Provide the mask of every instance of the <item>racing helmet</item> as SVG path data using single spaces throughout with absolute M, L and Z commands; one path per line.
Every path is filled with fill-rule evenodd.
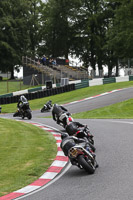
M 58 104 L 54 104 L 52 110 L 53 113 L 56 111 Z
M 20 99 L 22 102 L 27 102 L 27 100 L 24 95 L 22 95 L 21 94 Z
M 61 133 L 61 138 L 62 140 L 67 137 L 70 136 L 66 133 Z
M 68 120 L 69 122 L 73 122 L 75 120 L 70 116 L 69 115 Z

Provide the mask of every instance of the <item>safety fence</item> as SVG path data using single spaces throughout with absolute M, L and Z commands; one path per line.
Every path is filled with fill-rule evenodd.
M 133 76 L 129 76 L 129 81 L 133 81 Z
M 29 100 L 30 100 L 46 97 L 62 93 L 68 92 L 74 90 L 75 90 L 75 84 L 68 84 L 70 85 L 60 86 L 62 87 L 57 87 L 49 89 L 45 89 L 40 91 L 41 90 L 37 91 L 34 91 L 34 93 L 32 89 L 32 92 L 26 93 L 24 93 L 25 97 Z M 20 98 L 21 94 L 14 96 L 7 96 L 0 98 L 0 105 L 14 103 L 18 102 L 19 98 Z
M 4 104 L 17 103 L 20 96 L 20 95 L 24 94 L 28 100 L 37 99 L 37 98 L 41 98 L 58 94 L 70 91 L 87 87 L 92 86 L 108 84 L 112 83 L 129 81 L 133 81 L 133 76 L 126 76 L 124 77 L 120 77 L 102 78 L 90 80 L 88 79 L 73 81 L 69 83 L 72 83 L 67 85 L 61 86 L 60 86 L 59 82 L 58 84 L 54 84 L 53 83 L 52 88 L 48 89 L 44 86 L 33 88 L 25 90 L 15 92 L 7 94 L 1 95 L 0 96 L 0 105 Z
M 86 80 L 81 80 L 81 82 L 80 83 L 76 83 L 75 85 L 75 89 L 80 89 L 81 88 L 88 87 L 89 86 L 89 82 L 88 79 L 84 79 Z
M 112 78 L 104 78 L 103 80 L 103 84 L 114 83 L 116 82 L 116 78 L 114 77 L 110 77 Z

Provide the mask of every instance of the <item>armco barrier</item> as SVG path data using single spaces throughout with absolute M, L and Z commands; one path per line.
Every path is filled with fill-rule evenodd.
M 129 76 L 129 81 L 133 81 L 133 76 Z
M 110 77 L 112 78 L 104 78 L 103 80 L 103 84 L 115 83 L 116 81 L 115 77 Z
M 60 83 L 56 83 L 56 87 L 60 87 Z
M 34 92 L 42 90 L 42 87 L 38 87 L 36 88 L 28 89 L 28 93 Z
M 84 88 L 89 86 L 89 80 L 88 79 L 86 80 L 81 80 L 81 83 L 76 83 L 75 85 L 75 89 L 79 89 Z
M 13 93 L 10 93 L 6 94 L 0 95 L 0 98 L 9 97 L 13 96 Z
M 74 84 L 77 87 L 74 89 L 78 89 L 90 86 L 101 85 L 108 83 L 121 82 L 133 80 L 133 76 L 125 76 L 123 77 L 119 77 L 105 78 L 103 81 L 103 78 L 98 78 L 90 80 L 88 79 L 72 81 L 69 82 L 69 86 Z M 0 98 L 2 98 L 10 96 L 19 96 L 24 94 L 25 96 L 28 93 L 34 92 L 38 92 L 43 91 L 46 89 L 46 86 L 42 86 L 40 87 L 34 88 L 22 90 L 11 93 L 6 94 L 2 95 L 0 95 Z M 60 89 L 60 85 L 58 82 L 57 84 L 53 84 L 52 87 L 52 88 L 56 88 L 59 87 Z M 58 90 L 56 90 L 56 95 L 58 92 Z M 67 90 L 70 91 L 70 88 Z M 39 95 L 36 96 L 39 97 Z M 67 86 L 66 84 L 65 86 Z
M 44 86 L 42 86 L 42 88 L 41 92 L 40 89 L 41 87 L 37 88 L 29 89 L 30 93 L 28 93 L 28 90 L 19 91 L 3 95 L 0 95 L 0 105 L 6 104 L 9 103 L 16 103 L 20 97 L 20 95 L 24 94 L 27 99 L 30 100 L 37 98 L 41 98 L 53 95 L 59 94 L 65 92 L 71 91 L 77 89 L 83 88 L 85 87 L 97 85 L 101 85 L 111 83 L 120 82 L 129 81 L 133 81 L 133 76 L 127 76 L 123 77 L 118 77 L 104 78 L 89 80 L 88 79 L 84 80 L 80 80 L 76 81 L 71 84 L 60 87 L 58 84 L 58 87 L 54 87 L 51 89 L 49 90 L 51 91 L 46 90 Z M 10 97 L 10 99 L 7 98 Z M 57 86 L 57 84 L 55 85 Z
M 90 87 L 93 86 L 99 85 L 103 85 L 103 78 L 96 78 L 98 79 L 94 79 L 89 81 L 89 85 Z
M 32 92 L 24 94 L 25 96 L 28 100 L 32 100 L 34 99 L 46 97 L 51 96 L 53 95 L 62 93 L 70 91 L 75 90 L 75 84 L 69 84 L 71 85 L 66 85 L 61 87 L 53 88 L 41 91 Z M 21 95 L 16 95 L 18 96 L 11 96 L 0 98 L 0 105 L 13 103 L 17 103 Z
M 26 90 L 22 90 L 14 92 L 13 91 L 13 96 L 22 95 L 28 93 L 28 89 L 24 89 Z
M 124 82 L 129 81 L 129 76 L 126 76 L 122 77 L 116 77 L 116 82 Z

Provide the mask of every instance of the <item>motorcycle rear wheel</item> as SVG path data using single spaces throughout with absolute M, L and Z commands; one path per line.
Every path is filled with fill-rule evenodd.
M 32 118 L 32 114 L 29 112 L 27 118 L 30 120 Z
M 84 157 L 83 155 L 79 155 L 78 157 L 78 161 L 79 165 L 81 165 L 85 170 L 87 172 L 90 174 L 93 174 L 95 171 L 95 166 L 94 168 L 93 164 L 87 162 Z

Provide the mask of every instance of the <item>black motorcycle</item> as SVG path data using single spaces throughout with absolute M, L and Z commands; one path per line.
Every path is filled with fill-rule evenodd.
M 81 169 L 83 169 L 89 173 L 89 174 L 93 174 L 95 171 L 95 170 L 98 166 L 96 161 L 95 156 L 93 156 L 91 152 L 87 150 L 87 146 L 85 142 L 84 144 L 80 145 L 76 145 L 69 150 L 68 155 L 68 156 L 71 161 L 72 165 L 75 165 Z
M 89 143 L 89 145 L 94 153 L 96 151 L 96 147 L 94 145 L 94 141 L 92 133 L 91 135 L 90 132 L 87 126 L 83 128 L 80 128 L 79 132 L 78 130 L 76 134 L 73 135 L 79 138 L 83 138 L 86 139 Z
M 26 116 L 29 120 L 30 119 L 32 118 L 31 110 L 29 106 L 29 103 L 26 103 L 26 105 L 25 103 L 21 109 L 19 107 L 18 109 L 13 115 L 13 117 L 18 117 L 16 116 L 21 117 L 22 117 L 23 120 Z
M 45 105 L 41 108 L 40 112 L 41 110 L 41 112 L 50 111 L 52 107 L 52 105 L 48 105 L 44 104 Z

